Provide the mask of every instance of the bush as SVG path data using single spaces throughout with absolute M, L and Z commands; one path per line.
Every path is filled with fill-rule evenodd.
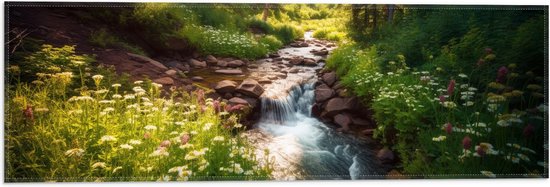
M 304 33 L 303 31 L 293 26 L 289 25 L 282 24 L 274 27 L 274 30 L 273 35 L 277 36 L 277 38 L 281 41 L 286 44 L 291 42 L 296 39 L 303 37 Z
M 146 55 L 146 53 L 141 48 L 127 43 L 122 41 L 115 36 L 107 32 L 108 31 L 104 28 L 103 28 L 98 31 L 92 32 L 90 36 L 90 42 L 93 44 L 103 48 L 110 47 L 119 47 L 127 50 L 130 52 L 142 55 Z
M 264 33 L 273 33 L 274 29 L 272 25 L 262 20 L 256 18 L 252 18 L 247 20 L 247 24 L 248 28 L 253 28 L 261 30 Z
M 283 47 L 283 43 L 276 38 L 276 37 L 272 35 L 268 35 L 263 37 L 259 40 L 259 43 L 264 44 L 269 51 L 272 52 L 276 51 L 282 47 Z
M 234 57 L 251 59 L 265 56 L 268 52 L 267 46 L 262 45 L 255 40 L 251 36 L 232 31 L 216 29 L 209 26 L 202 27 L 190 26 L 182 30 L 180 34 L 189 40 L 191 44 L 197 46 L 202 53 L 224 56 L 232 56 Z

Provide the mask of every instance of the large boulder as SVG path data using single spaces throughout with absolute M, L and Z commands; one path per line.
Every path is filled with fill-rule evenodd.
M 215 57 L 211 55 L 207 55 L 206 57 L 206 61 L 207 63 L 212 65 L 216 65 L 218 62 L 217 58 L 215 58 Z
M 219 82 L 218 82 L 214 89 L 218 92 L 221 93 L 229 93 L 235 91 L 235 90 L 237 86 L 237 82 L 229 80 L 224 80 Z
M 307 58 L 303 60 L 303 65 L 308 66 L 317 66 L 317 62 L 313 59 L 309 58 Z
M 241 75 L 243 73 L 242 70 L 238 69 L 219 69 L 221 70 L 216 70 L 215 73 L 223 74 L 232 75 Z
M 153 82 L 164 85 L 170 85 L 174 84 L 174 80 L 170 77 L 161 77 L 163 78 L 154 79 Z
M 243 82 L 237 87 L 237 91 L 243 94 L 254 98 L 258 98 L 263 94 L 264 90 L 263 88 L 256 80 L 248 78 L 248 79 L 243 80 Z
M 336 77 L 336 73 L 334 72 L 328 72 L 330 73 L 325 73 L 322 77 L 323 81 L 329 85 L 330 86 L 331 86 L 335 83 L 337 79 Z
M 207 63 L 203 61 L 201 61 L 194 59 L 190 59 L 189 62 L 189 64 L 195 68 L 203 68 L 207 67 Z
M 323 102 L 333 97 L 335 94 L 334 90 L 329 87 L 329 86 L 325 84 L 322 84 L 316 88 L 314 92 L 315 94 L 315 101 L 318 102 Z
M 338 98 L 333 98 L 328 101 L 325 108 L 326 115 L 331 116 L 341 113 L 345 111 L 351 111 L 355 109 L 357 105 L 358 101 L 355 97 L 349 98 L 344 98 L 336 97 Z
M 239 60 L 232 60 L 234 61 L 230 61 L 227 63 L 227 67 L 240 67 L 244 65 L 245 63 L 243 61 Z
M 351 124 L 351 120 L 349 116 L 346 114 L 337 114 L 333 119 L 336 124 L 340 125 L 343 131 L 348 131 L 349 129 L 349 125 Z
M 148 57 L 136 54 L 131 53 L 127 53 L 127 54 L 130 58 L 131 59 L 138 62 L 143 63 L 149 63 L 163 70 L 168 70 L 168 68 L 164 65 L 163 64 Z

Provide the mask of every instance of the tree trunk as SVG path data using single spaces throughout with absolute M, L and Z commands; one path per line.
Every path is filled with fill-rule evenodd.
M 378 13 L 377 8 L 376 6 L 378 5 L 373 5 L 375 6 L 373 10 L 373 32 L 376 30 L 377 26 L 377 21 Z
M 392 24 L 393 20 L 394 14 L 395 5 L 391 4 L 389 5 L 387 5 L 387 20 L 388 24 Z
M 262 19 L 265 23 L 267 21 L 269 10 L 269 4 L 265 4 L 263 12 L 263 16 Z
M 368 29 L 370 20 L 368 8 L 368 5 L 365 5 L 364 8 L 365 9 L 364 12 L 364 29 Z

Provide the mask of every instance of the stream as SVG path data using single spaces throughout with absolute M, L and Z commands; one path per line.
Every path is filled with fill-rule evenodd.
M 363 141 L 349 134 L 338 132 L 328 124 L 324 124 L 311 115 L 311 109 L 314 102 L 314 90 L 317 79 L 316 70 L 321 68 L 325 65 L 321 63 L 315 67 L 303 66 L 293 66 L 301 70 L 297 73 L 288 73 L 287 77 L 282 77 L 265 86 L 265 91 L 261 97 L 262 106 L 260 120 L 254 125 L 254 129 L 244 132 L 256 149 L 257 157 L 261 160 L 268 158 L 274 165 L 273 176 L 275 180 L 296 180 L 305 179 L 309 180 L 330 179 L 354 179 L 381 178 L 385 173 L 375 155 Z M 310 44 L 310 46 L 298 48 L 290 47 L 282 49 L 278 53 L 284 58 L 290 58 L 296 56 L 319 59 L 321 57 L 312 55 L 309 51 L 313 49 L 319 49 L 324 48 Z M 279 73 L 272 68 L 280 66 L 268 61 L 261 61 L 258 69 L 251 72 L 249 76 L 259 78 Z M 312 40 L 310 31 L 305 34 L 306 41 Z M 270 149 L 266 155 L 265 149 Z

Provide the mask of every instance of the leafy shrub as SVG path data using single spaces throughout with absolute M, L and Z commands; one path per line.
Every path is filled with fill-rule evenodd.
M 278 25 L 274 27 L 273 35 L 277 36 L 279 40 L 283 42 L 284 43 L 289 43 L 298 38 L 299 38 L 303 37 L 304 33 L 303 31 L 293 26 L 289 25 L 281 24 L 283 25 Z
M 268 35 L 263 37 L 259 40 L 259 43 L 264 44 L 265 44 L 268 50 L 271 51 L 276 51 L 282 47 L 283 47 L 283 43 L 276 38 L 276 37 L 272 35 Z
M 251 18 L 253 19 L 248 19 L 247 22 L 248 28 L 253 28 L 261 30 L 264 33 L 272 33 L 274 30 L 273 26 L 270 24 L 262 20 L 255 18 Z
M 140 47 L 134 46 L 122 41 L 115 36 L 107 32 L 108 31 L 104 28 L 103 28 L 98 31 L 92 32 L 90 36 L 90 42 L 93 44 L 103 48 L 110 47 L 119 47 L 127 50 L 133 53 L 144 55 L 146 55 L 146 53 Z

